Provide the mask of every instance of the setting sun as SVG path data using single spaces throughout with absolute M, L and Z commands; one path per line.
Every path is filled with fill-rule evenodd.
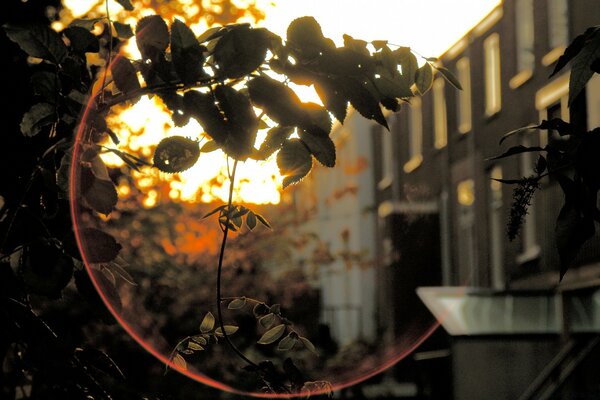
M 475 1 L 465 0 L 450 2 L 439 0 L 417 2 L 404 0 L 366 2 L 355 0 L 318 1 L 314 0 L 301 2 L 282 0 L 275 2 L 263 0 L 255 2 L 258 9 L 263 13 L 256 23 L 285 38 L 286 29 L 290 22 L 299 16 L 312 15 L 321 23 L 325 35 L 332 38 L 338 45 L 342 44 L 342 35 L 346 34 L 369 41 L 384 39 L 396 45 L 408 45 L 424 57 L 439 55 L 497 4 L 498 0 Z M 153 187 L 159 182 L 169 182 L 168 198 L 190 202 L 209 202 L 217 200 L 225 201 L 227 197 L 227 165 L 224 153 L 219 150 L 208 153 L 202 153 L 199 162 L 188 170 L 174 176 L 159 173 L 150 168 L 144 168 L 142 173 L 134 173 L 138 187 L 146 194 L 143 203 L 146 207 L 153 207 L 159 200 L 158 192 Z M 176 127 L 159 99 L 144 96 L 136 104 L 123 108 L 109 119 L 109 126 L 120 136 L 122 148 L 131 150 L 150 159 L 155 145 L 163 138 L 174 135 L 184 136 L 199 141 L 205 140 L 202 127 L 193 119 L 184 127 Z M 273 155 L 267 161 L 258 162 L 250 160 L 241 164 L 238 173 L 239 181 L 234 194 L 234 200 L 259 204 L 276 203 L 280 202 L 281 180 Z M 173 16 L 186 20 L 198 36 L 211 25 L 200 14 L 198 4 L 189 0 L 180 0 L 179 6 Z M 81 16 L 91 11 L 100 15 L 103 11 L 95 1 L 80 1 L 64 0 L 64 4 L 71 11 L 71 18 Z M 123 11 L 116 2 L 109 2 L 109 10 L 113 17 L 127 23 L 134 23 L 136 18 Z M 302 101 L 320 102 L 313 88 L 293 85 Z M 131 38 L 121 51 L 128 57 L 139 58 L 139 51 Z M 123 161 L 108 152 L 103 156 L 108 165 L 121 166 Z M 155 13 L 144 1 L 140 1 L 139 16 Z M 239 21 L 252 22 L 252 18 L 240 12 Z M 267 130 L 261 130 L 258 136 L 256 147 L 264 137 Z M 244 7 L 245 1 L 232 1 L 241 11 Z M 214 5 L 202 2 L 206 10 Z

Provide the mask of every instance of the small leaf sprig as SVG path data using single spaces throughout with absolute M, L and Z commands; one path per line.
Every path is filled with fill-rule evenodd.
M 261 337 L 256 342 L 261 345 L 268 345 L 278 343 L 277 350 L 282 351 L 287 351 L 291 350 L 295 347 L 304 347 L 312 353 L 318 355 L 316 348 L 312 342 L 307 338 L 300 335 L 297 331 L 293 329 L 293 323 L 282 315 L 280 304 L 269 305 L 259 300 L 243 296 L 241 297 L 231 297 L 223 299 L 223 301 L 229 301 L 228 309 L 233 310 L 240 310 L 249 305 L 253 305 L 252 312 L 260 326 L 265 330 Z

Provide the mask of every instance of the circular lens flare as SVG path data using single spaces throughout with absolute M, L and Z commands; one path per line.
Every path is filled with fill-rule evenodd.
M 244 362 L 238 358 L 223 340 L 205 347 L 199 356 L 192 354 L 184 363 L 174 357 L 177 343 L 186 336 L 202 334 L 197 330 L 204 313 L 210 311 L 215 315 L 214 279 L 216 255 L 205 246 L 207 255 L 196 257 L 177 257 L 183 246 L 175 246 L 179 239 L 192 236 L 190 248 L 201 247 L 202 239 L 220 243 L 220 236 L 196 227 L 214 224 L 212 220 L 194 222 L 194 216 L 185 216 L 163 207 L 128 206 L 128 214 L 134 214 L 130 222 L 111 217 L 100 218 L 84 204 L 82 192 L 87 189 L 84 173 L 90 162 L 86 147 L 89 140 L 85 129 L 95 98 L 91 96 L 76 134 L 70 174 L 71 211 L 77 242 L 87 271 L 95 288 L 110 311 L 125 331 L 146 350 L 170 368 L 211 387 L 237 394 L 268 398 L 304 396 L 308 389 L 287 393 L 260 393 L 259 377 L 243 371 Z M 389 368 L 409 355 L 432 334 L 439 324 L 422 306 L 408 311 L 409 317 L 388 321 L 395 339 L 376 338 L 370 342 L 358 340 L 354 346 L 327 346 L 328 341 L 336 341 L 323 332 L 318 301 L 310 303 L 310 294 L 316 290 L 292 273 L 287 278 L 278 271 L 279 279 L 270 275 L 270 268 L 246 264 L 235 259 L 224 266 L 223 289 L 230 295 L 243 295 L 250 299 L 256 297 L 266 302 L 266 295 L 274 303 L 282 301 L 275 293 L 289 300 L 286 308 L 301 319 L 292 326 L 301 334 L 309 336 L 322 354 L 315 356 L 304 350 L 299 351 L 297 363 L 312 381 L 327 381 L 330 386 L 312 388 L 310 394 L 317 394 L 340 389 L 359 383 Z M 231 339 L 244 348 L 245 355 L 257 362 L 267 358 L 280 366 L 289 355 L 255 342 L 264 332 L 249 309 L 244 313 L 229 310 L 223 304 L 225 323 L 236 323 L 240 331 Z M 172 262 L 161 266 L 153 258 L 146 259 L 141 249 L 144 243 L 159 243 Z M 183 312 L 185 320 L 173 321 L 168 301 L 180 301 L 182 297 L 187 298 L 188 309 Z M 136 235 L 135 230 L 142 230 L 149 212 L 160 220 L 152 235 Z M 123 265 L 112 265 L 111 251 L 122 263 L 131 265 L 129 273 L 136 285 L 124 282 L 119 272 Z M 245 248 L 244 235 L 240 234 L 233 239 L 236 250 L 252 253 L 254 249 Z M 310 317 L 298 312 L 304 303 L 314 305 L 309 311 Z M 417 302 L 415 293 L 402 293 L 410 305 Z M 164 300 L 160 296 L 164 287 L 170 291 Z M 242 293 L 229 293 L 235 284 Z M 266 249 L 267 254 L 273 254 L 277 246 Z M 198 260 L 210 260 L 206 268 Z M 339 311 L 328 322 L 340 318 Z M 118 202 L 117 213 L 125 206 Z M 261 246 L 260 237 L 252 244 Z M 275 233 L 276 240 L 281 240 L 280 233 Z M 171 278 L 176 284 L 165 284 Z M 215 333 L 209 340 L 219 339 Z M 293 359 L 296 354 L 294 349 L 290 354 Z M 119 189 L 122 194 L 131 190 Z M 198 273 L 197 280 L 190 272 Z

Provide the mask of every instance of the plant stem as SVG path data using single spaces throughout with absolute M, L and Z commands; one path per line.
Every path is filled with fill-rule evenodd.
M 235 353 L 248 364 L 258 369 L 258 365 L 244 355 L 231 341 L 226 331 L 222 315 L 222 310 L 221 281 L 223 261 L 229 229 L 230 213 L 228 212 L 227 214 L 220 251 L 218 264 L 216 290 L 218 319 L 224 339 Z M 231 209 L 236 170 L 238 162 L 239 161 L 235 160 L 232 169 L 230 177 L 230 182 L 228 202 L 228 210 Z

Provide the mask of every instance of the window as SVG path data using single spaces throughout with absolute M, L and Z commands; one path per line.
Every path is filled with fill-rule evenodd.
M 422 121 L 421 98 L 415 98 L 411 100 L 410 109 L 408 114 L 409 132 L 408 138 L 409 160 L 404 166 L 404 172 L 409 173 L 420 165 L 422 161 Z
M 434 144 L 435 148 L 440 149 L 447 145 L 447 121 L 446 106 L 444 88 L 444 82 L 442 78 L 439 78 L 434 81 L 433 86 L 434 124 Z
M 388 187 L 392 184 L 393 178 L 393 145 L 392 134 L 393 130 L 389 131 L 385 131 L 381 129 L 379 132 L 381 139 L 381 145 L 380 152 L 382 159 L 382 171 L 381 179 L 378 185 L 379 189 L 384 189 Z
M 559 117 L 568 122 L 569 121 L 568 98 L 569 74 L 565 73 L 554 80 L 536 92 L 535 104 L 539 114 L 539 120 L 547 120 Z M 540 135 L 540 146 L 544 147 L 549 141 L 549 135 L 552 132 L 542 131 Z
M 495 33 L 485 39 L 483 44 L 485 57 L 484 61 L 485 75 L 485 115 L 490 116 L 500 111 L 501 105 L 501 86 L 500 63 L 499 34 Z
M 459 278 L 462 284 L 466 284 L 477 285 L 478 279 L 476 265 L 475 236 L 474 232 L 475 224 L 475 212 L 474 208 L 475 200 L 475 188 L 473 179 L 467 179 L 457 183 L 458 223 L 458 254 Z
M 517 0 L 515 14 L 516 32 L 516 44 L 517 48 L 516 55 L 517 71 L 520 72 L 533 70 L 535 61 L 534 50 L 534 11 L 533 0 Z
M 502 183 L 497 181 L 497 179 L 502 179 L 502 170 L 500 166 L 495 166 L 489 172 L 488 180 L 489 184 L 488 209 L 489 231 L 489 257 L 491 272 L 491 281 L 493 289 L 502 290 L 505 284 L 504 256 L 503 251 L 505 231 L 505 227 L 504 218 L 502 214 L 503 201 L 502 194 Z
M 559 48 L 568 45 L 568 0 L 548 0 L 548 27 L 549 43 L 550 49 Z
M 470 61 L 466 56 L 457 61 L 456 67 L 457 67 L 458 78 L 464 90 L 457 91 L 458 100 L 457 105 L 458 131 L 461 133 L 466 133 L 470 131 L 472 127 L 471 102 L 470 70 Z

